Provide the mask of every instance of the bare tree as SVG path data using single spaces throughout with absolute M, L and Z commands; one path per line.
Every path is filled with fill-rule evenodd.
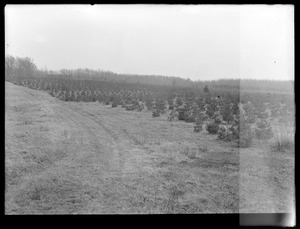
M 23 58 L 10 56 L 6 56 L 5 61 L 5 78 L 16 77 L 28 77 L 35 76 L 36 72 L 37 72 L 37 68 L 32 59 L 27 57 Z
M 14 76 L 14 72 L 16 64 L 16 59 L 12 56 L 6 56 L 5 59 L 5 79 L 7 79 Z

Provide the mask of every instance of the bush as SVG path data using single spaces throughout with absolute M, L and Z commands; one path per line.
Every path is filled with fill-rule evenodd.
M 220 113 L 222 116 L 222 120 L 226 121 L 227 122 L 233 121 L 234 117 L 233 119 L 233 114 L 231 109 L 230 104 L 226 103 L 228 104 L 225 104 L 222 108 Z
M 140 104 L 137 108 L 138 111 L 140 111 L 144 110 L 145 106 L 142 104 Z
M 177 97 L 175 102 L 176 106 L 178 106 L 179 107 L 183 105 L 183 100 L 179 97 Z
M 218 138 L 222 140 L 229 141 L 233 140 L 233 134 L 230 128 L 228 127 L 230 126 L 224 125 L 219 125 L 219 128 L 217 134 L 218 134 Z
M 196 120 L 192 113 L 192 110 L 190 109 L 191 108 L 186 106 L 182 108 L 178 108 L 178 120 L 182 120 L 188 122 L 195 122 Z
M 154 112 L 153 110 L 152 117 L 160 117 L 160 115 L 159 111 L 155 110 Z
M 194 127 L 194 132 L 199 133 L 201 130 L 202 132 L 203 127 L 202 129 L 202 125 L 197 125 L 197 123 Z
M 164 112 L 166 108 L 166 104 L 165 100 L 161 99 L 157 99 L 155 105 L 156 109 L 159 110 L 160 113 L 164 113 Z
M 186 115 L 184 110 L 182 109 L 181 108 L 178 112 L 178 120 L 185 120 L 186 119 Z
M 209 93 L 209 90 L 207 84 L 204 88 L 204 93 Z
M 222 122 L 222 117 L 220 116 L 216 116 L 214 119 L 214 123 L 220 125 Z
M 207 124 L 206 129 L 209 133 L 210 134 L 217 134 L 219 129 L 219 124 L 218 124 L 214 122 L 209 122 L 211 123 Z
M 262 119 L 257 122 L 257 127 L 255 129 L 255 134 L 257 139 L 268 140 L 272 138 L 274 134 L 271 127 L 270 122 L 265 119 Z
M 135 109 L 133 105 L 125 105 L 125 110 L 128 111 L 133 111 Z
M 173 109 L 168 116 L 168 121 L 171 121 L 169 122 L 174 121 L 174 119 L 176 115 L 175 111 Z
M 215 112 L 214 108 L 210 105 L 208 105 L 207 108 L 206 114 L 209 118 L 213 118 L 213 117 L 215 113 Z
M 114 108 L 118 106 L 119 105 L 115 102 L 112 103 L 112 108 Z
M 204 115 L 200 114 L 198 114 L 196 120 L 196 122 L 194 128 L 194 132 L 198 133 L 198 132 L 202 131 L 203 127 L 202 126 L 205 118 Z
M 193 116 L 189 115 L 185 118 L 185 121 L 191 123 L 191 122 L 195 122 L 196 120 Z
M 148 97 L 145 101 L 145 105 L 149 111 L 152 110 L 153 106 L 152 102 L 154 102 L 150 99 Z
M 178 113 L 178 120 L 182 120 L 185 121 L 188 117 L 188 108 L 186 107 L 182 107 L 177 109 Z

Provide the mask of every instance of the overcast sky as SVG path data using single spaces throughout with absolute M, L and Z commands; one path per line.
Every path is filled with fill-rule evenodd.
M 40 69 L 46 67 L 50 70 L 85 68 L 108 70 L 119 73 L 148 74 L 172 76 L 177 76 L 194 80 L 210 80 L 224 78 L 289 79 L 294 79 L 294 8 L 290 5 L 276 5 L 272 6 L 256 5 L 252 6 L 246 5 L 235 6 L 231 5 L 126 5 L 7 5 L 5 9 L 5 40 L 6 54 L 22 57 L 31 57 Z

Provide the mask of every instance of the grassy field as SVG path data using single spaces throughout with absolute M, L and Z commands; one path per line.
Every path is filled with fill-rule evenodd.
M 119 107 L 113 108 L 96 103 L 66 102 L 53 98 L 42 92 L 6 83 L 5 88 L 5 214 L 126 214 L 141 213 L 145 214 L 180 213 L 290 212 L 294 193 L 294 152 L 279 153 L 272 150 L 269 142 L 256 142 L 251 149 L 238 149 L 233 144 L 217 140 L 215 135 L 210 135 L 205 131 L 198 133 L 193 133 L 193 124 L 178 121 L 168 122 L 166 116 L 151 118 L 151 112 L 127 111 Z

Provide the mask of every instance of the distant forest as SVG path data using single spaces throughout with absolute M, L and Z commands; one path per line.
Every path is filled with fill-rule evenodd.
M 84 69 L 62 69 L 57 71 L 42 69 L 38 69 L 32 59 L 27 57 L 23 58 L 10 56 L 5 56 L 5 78 L 18 77 L 24 77 L 28 78 L 37 77 L 58 77 L 66 79 L 81 80 L 94 80 L 114 82 L 123 83 L 155 85 L 178 87 L 194 87 L 203 88 L 206 86 L 211 89 L 236 90 L 250 90 L 250 91 L 254 90 L 276 92 L 293 92 L 294 86 L 294 81 L 263 80 L 247 79 L 223 79 L 207 81 L 193 81 L 188 78 L 186 79 L 178 77 L 155 75 L 120 74 L 109 71 L 95 70 L 86 68 Z

